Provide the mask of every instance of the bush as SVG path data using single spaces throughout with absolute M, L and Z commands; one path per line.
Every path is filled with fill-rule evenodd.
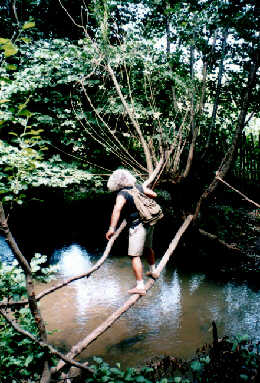
M 36 344 L 31 340 L 19 333 L 7 322 L 3 316 L 0 316 L 0 383 L 6 383 L 24 381 L 28 381 L 29 377 L 31 383 L 38 381 L 43 367 L 41 362 L 44 352 L 41 347 Z M 0 262 L 0 298 L 3 302 L 12 300 L 17 301 L 26 297 L 25 277 L 23 272 L 16 261 L 9 265 Z M 34 320 L 28 307 L 18 308 L 15 306 L 8 310 L 8 315 L 14 318 L 21 328 L 29 332 L 37 338 L 38 332 Z M 46 257 L 37 253 L 30 263 L 34 277 L 42 281 L 47 281 L 55 270 L 54 267 L 47 269 L 41 267 L 42 263 L 46 262 Z

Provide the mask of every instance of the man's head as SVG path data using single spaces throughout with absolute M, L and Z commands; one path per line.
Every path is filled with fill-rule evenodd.
M 112 173 L 108 180 L 107 186 L 110 191 L 117 191 L 125 187 L 130 187 L 135 185 L 136 181 L 136 179 L 128 170 L 124 169 L 118 169 Z

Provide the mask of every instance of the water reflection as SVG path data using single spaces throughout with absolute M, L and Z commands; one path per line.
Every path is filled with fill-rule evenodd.
M 212 337 L 210 329 L 212 320 L 216 320 L 219 336 L 228 335 L 247 334 L 256 341 L 260 341 L 260 327 L 259 323 L 260 311 L 260 292 L 249 288 L 245 282 L 240 284 L 219 282 L 209 279 L 204 273 L 183 273 L 168 266 L 150 291 L 127 312 L 106 332 L 92 344 L 81 354 L 81 358 L 85 359 L 93 355 L 99 355 L 111 363 L 120 361 L 123 367 L 137 365 L 154 356 L 169 354 L 188 358 L 204 343 L 211 342 Z M 128 298 L 127 290 L 134 285 L 134 277 L 132 272 L 130 259 L 126 256 L 118 257 L 111 255 L 102 267 L 90 277 L 76 281 L 41 300 L 41 307 L 44 319 L 47 323 L 48 330 L 60 329 L 48 337 L 49 341 L 62 350 L 68 350 L 98 326 Z M 55 285 L 58 279 L 66 279 L 85 272 L 90 269 L 97 260 L 99 256 L 92 256 L 83 248 L 76 244 L 71 245 L 58 250 L 53 254 L 52 261 L 60 267 L 56 279 L 49 284 Z M 7 259 L 8 251 L 0 240 L 0 248 L 1 256 Z M 49 286 L 38 284 L 37 291 L 42 290 Z
M 60 274 L 65 277 L 69 277 L 78 275 L 87 271 L 91 268 L 92 264 L 85 249 L 82 248 L 76 244 L 72 244 L 71 246 L 55 251 L 51 260 L 52 264 L 54 260 L 58 262 Z
M 231 284 L 228 284 L 225 290 L 226 290 L 225 298 L 227 314 L 227 318 L 226 331 L 230 331 L 234 327 L 236 328 L 238 333 L 243 334 L 245 328 L 249 328 L 251 333 L 255 332 L 257 340 L 260 340 L 260 324 L 259 319 L 260 307 L 259 292 L 254 292 L 248 289 L 247 285 L 243 284 L 239 286 L 235 286 Z
M 193 275 L 191 278 L 189 285 L 189 291 L 191 295 L 198 289 L 201 283 L 205 278 L 205 275 Z
M 11 250 L 4 237 L 0 236 L 0 261 L 4 262 L 7 264 L 13 263 L 14 257 Z
M 84 325 L 89 316 L 89 309 L 91 306 L 91 311 L 97 315 L 99 312 L 104 310 L 104 307 L 113 306 L 118 302 L 120 294 L 120 280 L 115 275 L 110 278 L 106 277 L 109 268 L 109 264 L 103 269 L 105 276 L 101 273 L 97 273 L 89 278 L 88 279 L 84 278 L 73 282 L 69 288 L 73 290 L 69 292 L 74 296 L 74 307 L 76 311 L 76 319 L 78 323 Z M 55 251 L 51 261 L 58 262 L 59 278 L 68 278 L 87 272 L 94 264 L 98 259 L 88 254 L 85 249 L 76 244 L 72 244 L 71 246 Z

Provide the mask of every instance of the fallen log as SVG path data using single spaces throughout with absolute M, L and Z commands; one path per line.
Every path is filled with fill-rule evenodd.
M 122 306 L 108 317 L 105 321 L 82 340 L 80 342 L 73 346 L 71 350 L 66 354 L 66 358 L 73 359 L 89 346 L 93 341 L 94 341 L 116 322 L 121 316 L 124 313 L 138 301 L 142 296 L 138 294 L 132 294 Z M 173 252 L 177 246 L 180 239 L 190 224 L 194 216 L 189 215 L 179 229 L 157 267 L 156 271 L 159 275 L 164 268 Z M 55 373 L 61 370 L 65 365 L 65 361 L 60 361 L 57 366 L 52 369 L 52 372 Z M 145 290 L 148 291 L 152 287 L 155 282 L 151 277 L 145 285 Z

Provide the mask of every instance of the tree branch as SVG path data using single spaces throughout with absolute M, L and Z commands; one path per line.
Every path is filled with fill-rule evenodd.
M 217 236 L 210 233 L 202 229 L 199 229 L 200 234 L 209 239 L 214 241 L 218 243 L 222 246 L 229 250 L 234 251 L 232 252 L 237 252 L 242 254 L 244 252 L 241 249 L 233 245 L 231 245 L 222 240 L 220 240 Z
M 92 268 L 85 273 L 75 276 L 64 281 L 55 286 L 54 286 L 49 289 L 42 292 L 37 296 L 37 300 L 39 300 L 45 296 L 65 286 L 66 286 L 72 282 L 83 278 L 88 277 L 100 268 L 101 266 L 105 261 L 109 255 L 112 247 L 115 241 L 126 226 L 126 222 L 124 219 L 121 224 L 114 234 L 108 242 L 105 250 L 102 257 L 96 263 Z
M 223 183 L 233 190 L 239 194 L 249 202 L 253 204 L 257 207 L 260 208 L 260 204 L 257 203 L 250 199 L 245 195 L 241 192 L 233 187 L 221 178 L 218 174 L 218 171 L 216 174 L 216 179 L 220 180 Z
M 100 268 L 109 255 L 112 247 L 115 241 L 126 225 L 126 221 L 124 220 L 116 231 L 115 233 L 108 242 L 105 250 L 102 257 L 96 263 L 92 268 L 85 273 L 72 277 L 40 293 L 36 296 L 36 300 L 38 301 L 49 294 L 75 281 L 89 276 Z M 16 301 L 2 302 L 0 303 L 0 307 L 21 306 L 28 304 L 28 300 L 22 300 L 24 301 L 20 301 L 14 302 Z
M 143 148 L 146 160 L 147 169 L 150 175 L 152 173 L 153 169 L 152 158 L 151 154 L 140 127 L 126 101 L 122 93 L 114 72 L 110 64 L 107 64 L 106 67 L 107 71 L 111 77 L 112 80 L 114 84 L 115 88 L 122 103 L 133 125 L 136 130 Z
M 161 157 L 161 158 L 153 172 L 151 173 L 149 177 L 143 184 L 143 186 L 149 187 L 150 185 L 154 183 L 155 179 L 159 177 L 158 176 L 162 170 L 165 165 L 165 161 L 166 161 L 164 157 Z
M 6 320 L 16 331 L 37 344 L 43 348 L 48 350 L 51 354 L 58 357 L 68 364 L 85 370 L 93 374 L 93 370 L 86 366 L 73 360 L 68 358 L 61 353 L 52 346 L 49 344 L 40 340 L 39 340 L 33 335 L 29 332 L 23 329 L 13 320 L 1 309 L 0 308 L 0 313 Z

